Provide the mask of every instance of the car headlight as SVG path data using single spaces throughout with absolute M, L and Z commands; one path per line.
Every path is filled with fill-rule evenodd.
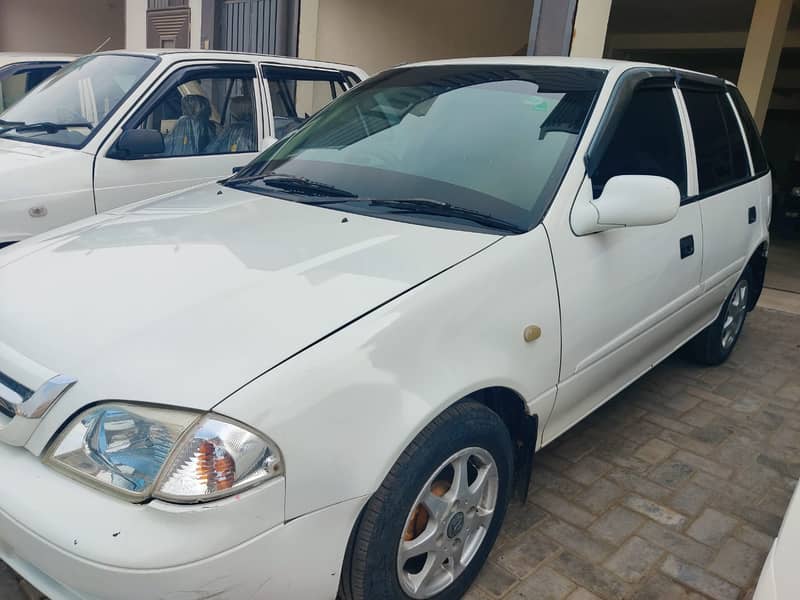
M 96 486 L 112 490 L 134 501 L 142 501 L 152 497 L 180 503 L 203 502 L 236 493 L 282 473 L 282 461 L 279 451 L 273 442 L 257 432 L 218 415 L 121 403 L 108 403 L 93 407 L 78 415 L 52 443 L 45 456 L 45 462 L 62 471 Z

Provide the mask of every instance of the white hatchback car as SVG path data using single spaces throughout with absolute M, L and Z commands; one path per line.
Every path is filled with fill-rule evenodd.
M 272 143 L 295 129 L 319 109 L 367 76 L 361 69 L 345 65 L 272 56 L 208 51 L 152 50 L 140 52 L 107 52 L 83 56 L 36 88 L 0 116 L 0 246 L 123 205 L 231 175 L 232 169 L 245 165 Z
M 718 364 L 727 358 L 760 291 L 764 275 L 771 183 L 757 130 L 735 87 L 718 78 L 656 66 L 600 60 L 493 58 L 426 63 L 389 70 L 352 89 L 230 179 L 107 213 L 22 242 L 0 252 L 0 459 L 6 484 L 0 497 L 0 557 L 53 599 L 227 598 L 358 599 L 458 599 L 476 576 L 498 534 L 513 490 L 527 492 L 532 455 L 685 343 L 702 363 Z

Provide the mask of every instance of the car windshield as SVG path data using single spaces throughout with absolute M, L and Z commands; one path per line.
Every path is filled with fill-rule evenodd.
M 269 195 L 348 211 L 451 228 L 503 230 L 507 232 L 526 231 L 538 223 L 556 191 L 572 156 L 606 73 L 598 70 L 544 66 L 488 65 L 446 65 L 394 69 L 365 82 L 332 103 L 294 133 L 268 149 L 226 184 Z
M 155 58 L 129 55 L 99 54 L 80 58 L 56 73 L 34 89 L 17 103 L 0 115 L 0 136 L 47 144 L 78 148 L 83 145 L 96 127 L 111 115 L 125 97 L 141 80 L 154 63 Z

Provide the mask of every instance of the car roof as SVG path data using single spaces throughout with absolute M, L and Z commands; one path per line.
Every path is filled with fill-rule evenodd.
M 171 62 L 196 59 L 207 59 L 211 58 L 233 60 L 242 58 L 249 60 L 256 58 L 265 62 L 295 66 L 304 66 L 352 71 L 351 70 L 361 71 L 352 65 L 315 60 L 311 60 L 268 54 L 233 52 L 213 50 L 163 49 L 151 49 L 137 50 L 125 49 L 127 50 L 106 51 L 97 54 L 126 54 L 158 57 Z
M 397 67 L 414 67 L 460 65 L 468 65 L 483 66 L 488 65 L 553 66 L 596 69 L 611 71 L 622 71 L 631 68 L 665 68 L 684 73 L 710 77 L 717 77 L 716 75 L 708 74 L 675 67 L 667 65 L 635 61 L 628 61 L 612 59 L 552 56 L 498 56 L 490 57 L 462 58 L 426 61 L 399 65 Z

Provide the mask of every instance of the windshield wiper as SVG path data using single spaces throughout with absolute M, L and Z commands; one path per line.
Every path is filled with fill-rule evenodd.
M 429 215 L 459 218 L 477 223 L 481 225 L 514 233 L 524 233 L 528 230 L 522 228 L 515 224 L 479 211 L 455 206 L 443 201 L 424 198 L 384 199 L 359 197 L 354 199 L 340 199 L 340 198 L 300 201 L 307 204 L 325 205 L 352 202 L 366 202 L 373 206 L 392 208 L 394 213 L 424 214 Z
M 46 121 L 28 124 L 24 123 L 12 125 L 10 128 L 18 132 L 29 131 L 43 130 L 47 133 L 55 133 L 62 130 L 75 127 L 81 127 L 90 129 L 94 128 L 92 124 L 85 121 L 81 122 L 61 123 L 57 123 Z
M 267 187 L 290 193 L 295 193 L 306 196 L 313 196 L 325 198 L 350 199 L 357 199 L 356 195 L 344 190 L 303 177 L 274 173 L 263 174 L 244 177 L 235 177 L 226 181 L 225 185 L 232 187 L 242 184 L 257 182 L 263 183 Z

